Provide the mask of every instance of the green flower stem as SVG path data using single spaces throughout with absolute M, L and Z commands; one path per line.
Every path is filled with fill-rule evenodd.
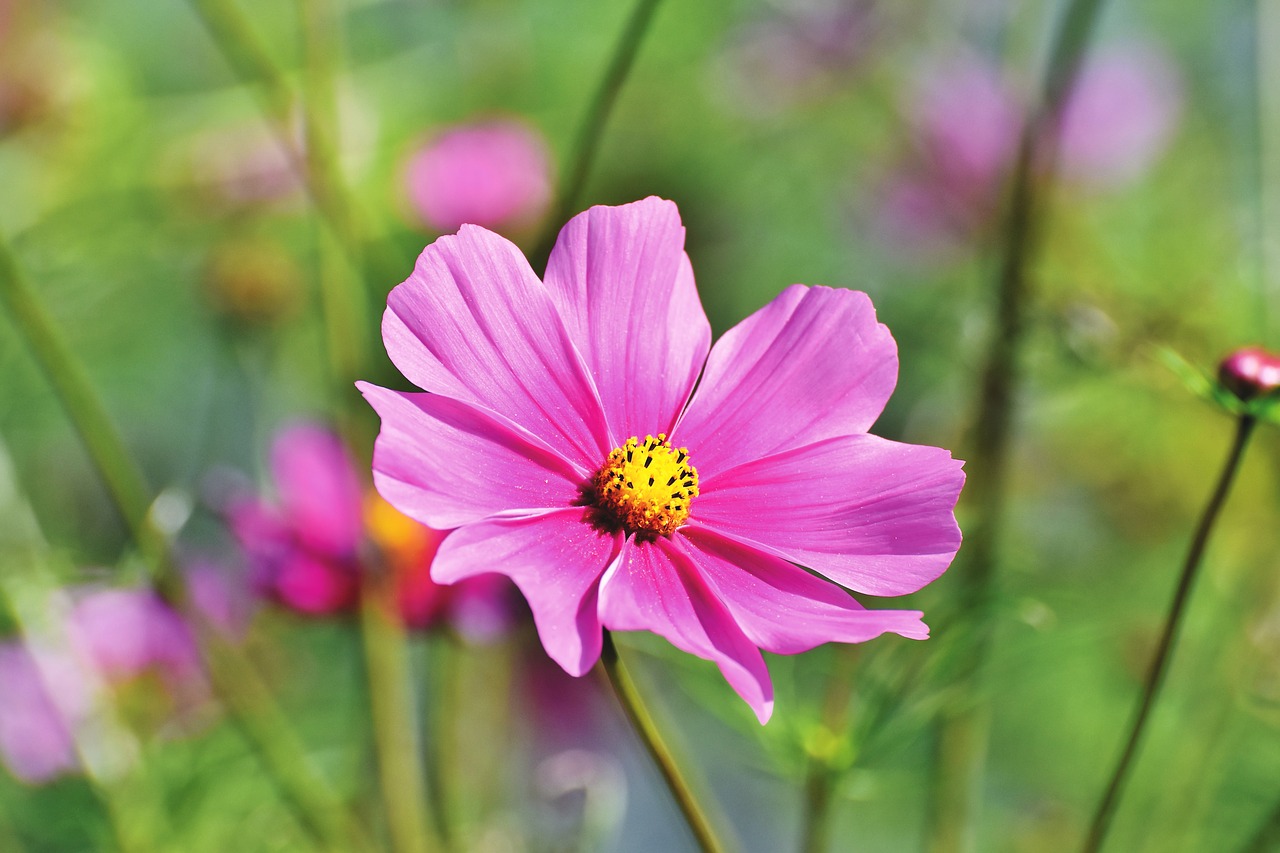
M 1272 853 L 1280 848 L 1280 802 L 1275 807 L 1264 820 L 1255 833 L 1241 850 L 1241 853 Z
M 54 388 L 72 424 L 77 431 L 151 569 L 153 583 L 170 598 L 184 601 L 181 576 L 174 570 L 166 541 L 147 518 L 148 492 L 144 482 L 80 365 L 33 293 L 5 240 L 0 236 L 0 294 L 32 356 Z M 344 814 L 341 803 L 309 765 L 306 754 L 257 671 L 242 651 L 210 630 L 204 631 L 201 644 L 216 692 L 250 742 L 286 801 L 297 810 L 299 819 L 333 850 L 368 850 L 368 844 L 359 840 L 354 821 Z
M 838 764 L 835 749 L 841 738 L 849 737 L 854 675 L 857 668 L 857 649 L 853 647 L 838 647 L 832 650 L 835 660 L 826 687 L 819 733 L 820 741 L 809 745 L 809 765 L 806 775 L 802 804 L 802 833 L 800 847 L 801 853 L 824 853 L 830 846 L 831 805 L 835 786 L 847 764 Z
M 575 212 L 601 143 L 603 133 L 618 97 L 629 75 L 655 12 L 662 0 L 637 0 L 581 125 L 557 195 L 555 207 L 537 247 L 531 256 L 537 270 L 546 262 L 560 228 Z
M 970 647 L 953 679 L 963 692 L 980 694 L 981 674 L 990 643 L 990 603 L 999 543 L 1003 534 L 1007 504 L 1007 475 L 1012 447 L 1015 390 L 1021 375 L 1020 359 L 1032 294 L 1028 273 L 1039 245 L 1044 206 L 1042 196 L 1054 164 L 1053 138 L 1062 103 L 1076 78 L 1103 0 L 1071 0 L 1059 25 L 1045 73 L 1040 105 L 1024 124 L 1011 181 L 1002 241 L 1003 252 L 996 280 L 995 328 L 989 343 L 981 375 L 965 498 L 974 513 L 958 563 L 960 582 L 958 609 L 970 622 L 955 635 Z M 990 719 L 985 701 L 962 702 L 942 717 L 937 736 L 937 754 L 928 845 L 929 853 L 952 853 L 973 848 Z
M 430 817 L 415 701 L 410 655 L 404 628 L 398 618 L 391 579 L 385 572 L 368 572 L 365 580 L 361 615 L 372 722 L 378 769 L 393 850 L 399 853 L 427 853 L 441 848 Z
M 220 700 L 230 711 L 232 720 L 267 769 L 269 777 L 304 829 L 319 848 L 337 853 L 348 851 L 372 851 L 376 849 L 361 827 L 350 814 L 341 799 L 317 771 L 284 712 L 280 709 L 260 672 L 240 647 L 226 640 L 214 629 L 197 621 L 201 636 L 201 644 L 213 686 Z
M 601 659 L 603 671 L 623 710 L 658 768 L 683 815 L 701 850 L 705 853 L 723 853 L 726 849 L 718 837 L 708 817 L 683 774 L 640 695 L 639 691 L 619 656 L 609 631 L 605 629 Z
M 1210 534 L 1224 504 L 1256 421 L 1246 414 L 1239 419 L 1233 443 L 1215 489 L 1202 515 L 1190 545 L 1154 656 L 1145 679 L 1142 697 L 1132 721 L 1125 746 L 1114 768 L 1105 792 L 1097 807 L 1083 849 L 1087 853 L 1095 853 L 1101 849 L 1133 764 L 1149 716 L 1163 683 L 1182 620 Z
M 156 571 L 155 580 L 161 580 L 168 572 L 168 558 L 163 536 L 148 516 L 149 490 L 141 471 L 133 461 L 82 366 L 70 349 L 53 320 L 36 297 L 4 236 L 0 234 L 0 297 L 35 362 L 50 384 L 70 422 L 100 473 L 112 501 L 130 534 Z
M 278 138 L 303 180 L 314 205 L 353 267 L 375 283 L 390 281 L 402 272 L 397 259 L 367 252 L 375 245 L 365 218 L 345 187 L 331 139 L 322 134 L 308 138 L 306 155 L 300 151 L 294 133 L 295 108 L 302 107 L 304 126 L 312 130 L 309 102 L 300 103 L 289 80 L 264 45 L 234 0 L 189 0 L 212 36 L 217 47 L 242 83 L 257 90 L 264 113 L 275 126 Z M 330 38 L 318 7 L 303 8 L 303 24 L 307 41 L 303 50 L 309 53 L 324 49 Z M 308 56 L 308 85 L 315 86 L 312 58 Z

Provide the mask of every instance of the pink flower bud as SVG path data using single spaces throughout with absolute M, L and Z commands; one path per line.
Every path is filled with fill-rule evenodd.
M 1235 351 L 1227 356 L 1220 362 L 1218 375 L 1221 382 L 1241 399 L 1247 401 L 1259 396 L 1268 394 L 1280 389 L 1280 357 L 1257 347 L 1247 347 Z

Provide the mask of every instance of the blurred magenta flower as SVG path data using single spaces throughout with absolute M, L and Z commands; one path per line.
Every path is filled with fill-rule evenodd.
M 91 591 L 78 598 L 69 614 L 68 632 L 70 644 L 77 656 L 110 683 L 117 683 L 134 678 L 151 669 L 158 671 L 168 684 L 179 686 L 201 677 L 200 655 L 191 632 L 184 620 L 153 591 L 140 589 L 104 589 Z
M 84 714 L 89 706 L 89 694 L 71 661 L 63 657 L 51 658 L 39 664 L 24 644 L 17 642 L 0 643 L 0 756 L 14 777 L 28 784 L 41 784 L 64 774 L 77 771 L 80 766 L 67 717 Z
M 1247 401 L 1280 390 L 1280 356 L 1257 347 L 1247 347 L 1232 352 L 1219 363 L 1218 375 L 1221 382 L 1242 400 Z
M 874 229 L 889 243 L 916 256 L 935 257 L 986 232 L 995 221 L 1005 184 L 1013 168 L 1026 107 L 1006 76 L 993 63 L 971 54 L 950 60 L 925 64 L 913 84 L 906 109 L 913 145 L 911 154 L 895 163 L 875 184 Z M 1111 47 L 1088 59 L 1065 105 L 1057 128 L 1060 171 L 1066 181 L 1099 188 L 1115 188 L 1141 177 L 1167 145 L 1180 112 L 1180 87 L 1172 62 L 1157 48 L 1142 42 Z
M 382 328 L 388 353 L 403 374 L 428 393 L 402 393 L 360 382 L 361 389 L 383 420 L 373 462 L 375 484 L 389 503 L 433 528 L 456 528 L 441 545 L 431 572 L 438 582 L 453 582 L 494 570 L 510 577 L 528 599 L 544 648 L 569 674 L 582 675 L 600 656 L 603 628 L 653 631 L 687 652 L 713 661 L 762 722 L 772 714 L 772 686 L 759 648 L 790 655 L 829 641 L 860 642 L 890 631 L 917 639 L 928 636 L 919 611 L 867 611 L 835 583 L 877 596 L 912 593 L 945 571 L 961 542 L 953 511 L 964 478 L 960 464 L 944 449 L 896 443 L 867 434 L 897 383 L 897 347 L 864 293 L 795 285 L 726 334 L 713 350 L 674 203 L 651 198 L 622 207 L 594 207 L 562 229 L 542 282 L 513 244 L 481 227 L 465 227 L 425 248 L 411 277 L 391 292 Z
M 375 494 L 366 495 L 358 470 L 338 436 L 322 426 L 302 422 L 281 430 L 272 445 L 271 466 L 280 502 L 276 507 L 254 496 L 238 496 L 229 507 L 229 522 L 251 561 L 254 586 L 270 599 L 293 611 L 312 616 L 325 616 L 352 611 L 360 600 L 361 580 L 373 547 L 393 573 L 400 614 L 408 627 L 428 628 L 444 617 L 468 639 L 488 640 L 505 630 L 510 621 L 509 584 L 500 577 L 481 577 L 453 588 L 434 582 L 428 569 L 444 534 L 407 518 Z
M 1102 187 L 1117 187 L 1141 178 L 1167 146 L 1181 113 L 1181 86 L 1172 60 L 1153 43 L 1124 43 L 1105 48 L 1090 56 L 1065 104 L 1059 126 L 1059 162 L 1064 178 Z
M 435 231 L 450 232 L 467 223 L 500 230 L 515 230 L 533 224 L 545 210 L 551 195 L 551 165 L 544 140 L 535 130 L 520 121 L 501 119 L 454 126 L 438 134 L 409 158 L 404 177 L 408 197 L 419 219 Z

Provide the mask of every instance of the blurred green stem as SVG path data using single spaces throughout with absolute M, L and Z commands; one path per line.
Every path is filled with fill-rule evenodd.
M 426 853 L 441 847 L 430 818 L 413 688 L 412 670 L 405 630 L 398 616 L 391 577 L 384 572 L 368 572 L 365 580 L 361 616 L 369 691 L 369 699 L 379 776 L 393 849 L 399 853 Z
M 347 192 L 330 137 L 311 134 L 313 117 L 308 103 L 299 103 L 289 81 L 234 0 L 189 0 L 240 82 L 257 89 L 265 113 L 274 125 L 280 142 L 303 180 L 314 205 L 353 267 L 373 283 L 392 281 L 400 274 L 400 265 L 395 258 L 368 255 L 368 251 L 374 244 L 370 230 L 355 201 Z M 313 51 L 324 51 L 331 42 L 332 25 L 323 23 L 323 11 L 314 6 L 303 10 L 303 25 L 306 37 L 308 85 L 314 85 Z M 300 151 L 295 134 L 295 108 L 303 108 L 302 118 L 308 134 L 306 152 Z M 359 313 L 351 321 L 357 323 Z
M 839 782 L 841 768 L 834 763 L 833 747 L 843 738 L 849 737 L 849 713 L 852 702 L 854 673 L 857 667 L 857 648 L 840 646 L 833 650 L 836 660 L 828 679 L 823 703 L 820 742 L 810 745 L 809 765 L 806 776 L 803 798 L 802 834 L 800 846 L 801 853 L 824 853 L 830 846 L 831 808 L 835 785 Z
M 726 849 L 718 837 L 707 815 L 681 771 L 642 698 L 628 670 L 620 659 L 610 632 L 605 629 L 601 657 L 603 670 L 615 696 L 657 767 L 682 813 L 700 848 L 705 853 L 723 853 Z
M 353 246 L 360 245 L 349 216 L 349 207 L 344 197 L 337 141 L 338 113 L 335 88 L 336 66 L 341 51 L 334 0 L 300 0 L 305 80 L 302 108 L 305 138 L 305 168 L 317 209 L 339 212 L 343 220 L 334 232 Z M 364 375 L 365 356 L 368 348 L 368 319 L 367 304 L 362 290 L 332 251 L 327 234 L 322 233 L 319 240 L 321 304 L 328 353 L 336 386 L 342 389 L 338 399 L 347 402 L 343 409 L 360 400 L 349 386 Z
M 134 462 L 83 368 L 70 349 L 54 322 L 35 295 L 4 236 L 0 234 L 0 296 L 35 362 L 50 384 L 68 418 L 101 475 L 110 497 L 130 534 L 155 570 L 155 579 L 159 582 L 168 572 L 168 557 L 163 536 L 148 516 L 149 491 L 141 471 Z
M 1145 680 L 1143 694 L 1131 724 L 1126 744 L 1112 773 L 1106 790 L 1096 810 L 1082 851 L 1096 853 L 1102 846 L 1129 774 L 1149 716 L 1162 686 L 1183 616 L 1210 534 L 1224 504 L 1256 421 L 1251 415 L 1239 418 L 1233 443 L 1215 489 L 1200 519 L 1187 554 L 1156 650 Z
M 1242 849 L 1240 853 L 1273 853 L 1280 848 L 1280 802 L 1265 819 L 1257 831 Z
M 990 602 L 998 549 L 1004 531 L 1015 391 L 1021 376 L 1021 355 L 1032 293 L 1028 274 L 1041 237 L 1045 189 L 1049 186 L 1054 162 L 1057 121 L 1064 101 L 1078 73 L 1103 0 L 1071 0 L 1057 29 L 1045 73 L 1040 103 L 1024 124 L 1010 184 L 1002 241 L 1003 252 L 996 281 L 995 326 L 982 367 L 965 496 L 973 515 L 957 567 L 961 578 L 957 610 L 968 623 L 957 635 L 970 646 L 954 679 L 962 696 L 970 696 L 942 718 L 937 736 L 937 755 L 928 849 L 933 853 L 950 853 L 973 849 L 990 718 L 981 690 L 982 672 L 991 640 Z
M 558 192 L 555 208 L 531 257 L 537 270 L 546 262 L 560 228 L 575 211 L 599 149 L 605 127 L 622 88 L 628 77 L 655 12 L 661 0 L 637 0 L 581 125 Z
M 148 490 L 81 366 L 64 342 L 58 330 L 35 297 L 7 243 L 0 236 L 0 293 L 33 357 L 54 388 L 77 431 L 151 569 L 153 583 L 169 598 L 185 601 L 181 575 L 175 571 L 165 538 L 147 519 Z M 287 802 L 296 809 L 301 823 L 313 831 L 329 850 L 367 850 L 369 845 L 358 840 L 354 822 L 344 814 L 341 803 L 309 765 L 305 751 L 255 669 L 243 652 L 211 631 L 205 631 L 207 642 L 201 644 L 219 699 L 229 708 Z

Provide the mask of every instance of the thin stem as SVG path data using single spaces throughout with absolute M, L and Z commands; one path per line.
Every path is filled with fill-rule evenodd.
M 142 478 L 83 370 L 32 291 L 4 239 L 0 235 L 0 293 L 38 366 L 49 380 L 111 495 L 150 567 L 152 582 L 174 600 L 185 601 L 181 575 L 174 570 L 166 541 L 147 518 L 148 493 Z M 332 850 L 370 849 L 359 839 L 354 822 L 343 811 L 341 803 L 309 765 L 306 753 L 254 667 L 239 648 L 219 637 L 215 631 L 205 631 L 207 641 L 201 644 L 217 695 L 232 712 L 233 719 L 248 738 L 288 804 L 294 807 L 302 824 L 311 829 Z
M 841 647 L 833 651 L 837 657 L 827 684 L 822 709 L 822 737 L 828 742 L 819 744 L 811 751 L 805 782 L 802 806 L 803 822 L 800 849 L 803 853 L 822 853 L 829 848 L 831 812 L 834 788 L 839 778 L 839 772 L 833 764 L 828 750 L 836 739 L 849 729 L 849 712 L 852 701 L 853 681 L 857 662 L 856 649 Z
M 1256 832 L 1241 850 L 1241 853 L 1271 853 L 1280 848 L 1280 802 L 1275 807 L 1265 819 Z
M 314 842 L 322 849 L 333 851 L 372 851 L 374 846 L 345 808 L 340 798 L 316 771 L 287 717 L 276 703 L 260 672 L 239 647 L 221 637 L 215 629 L 202 625 L 201 646 L 204 650 L 212 682 L 219 698 L 232 712 L 232 719 L 268 771 L 268 776 Z
M 4 236 L 0 234 L 0 297 L 34 360 L 52 387 L 63 409 L 102 478 L 110 498 L 131 536 L 156 570 L 156 581 L 168 573 L 167 555 L 163 536 L 148 517 L 149 490 L 141 471 L 133 461 L 82 366 L 74 355 L 54 322 L 35 295 Z
M 300 152 L 294 133 L 294 110 L 298 100 L 289 81 L 234 0 L 190 0 L 226 60 L 242 83 L 256 89 L 264 113 L 275 126 L 278 139 L 305 185 L 312 202 L 353 266 L 375 282 L 391 281 L 399 272 L 399 263 L 393 258 L 367 255 L 366 249 L 372 245 L 371 234 L 355 201 L 346 190 L 332 147 L 323 136 L 308 138 L 308 153 Z M 313 24 L 304 17 L 304 27 Z
M 373 730 L 378 769 L 393 850 L 399 853 L 425 853 L 441 848 L 429 815 L 425 775 L 420 759 L 422 752 L 413 691 L 412 670 L 404 628 L 397 616 L 389 577 L 382 572 L 367 572 L 361 613 Z
M 966 532 L 966 541 L 958 565 L 960 581 L 958 608 L 970 618 L 960 636 L 973 647 L 954 678 L 959 685 L 978 685 L 990 642 L 991 621 L 989 611 L 998 547 L 1004 530 L 1015 405 L 1014 396 L 1021 377 L 1021 354 L 1033 290 L 1028 274 L 1039 247 L 1045 205 L 1041 196 L 1050 183 L 1055 159 L 1055 131 L 1061 107 L 1076 78 L 1103 0 L 1072 0 L 1057 30 L 1045 72 L 1040 103 L 1024 124 L 1011 178 L 996 285 L 995 327 L 985 355 L 973 431 L 966 496 L 975 519 Z M 990 715 L 982 702 L 963 703 L 943 718 L 938 734 L 937 759 L 928 847 L 931 853 L 951 853 L 972 848 Z
M 302 104 L 305 135 L 305 165 L 308 182 L 319 209 L 341 211 L 342 222 L 333 230 L 354 245 L 359 243 L 345 203 L 338 157 L 335 83 L 336 65 L 340 50 L 336 13 L 332 0 L 300 0 L 303 40 L 305 95 Z M 349 391 L 339 399 L 355 402 L 358 396 L 349 392 L 350 384 L 362 375 L 367 347 L 367 307 L 364 295 L 331 249 L 329 234 L 320 235 L 320 294 L 327 349 L 336 386 Z
M 559 228 L 574 213 L 596 157 L 605 128 L 621 90 L 628 77 L 654 14 L 661 0 L 637 0 L 579 130 L 557 197 L 555 208 L 539 243 L 531 257 L 540 265 L 549 255 Z
M 1092 821 L 1083 849 L 1087 853 L 1096 853 L 1102 846 L 1128 777 L 1150 713 L 1161 689 L 1188 600 L 1210 535 L 1228 494 L 1256 420 L 1248 415 L 1240 417 L 1231 449 L 1214 491 L 1202 515 L 1189 548 L 1155 653 L 1144 683 L 1144 691 L 1130 727 L 1129 736 Z
M 707 815 L 684 776 L 641 697 L 635 684 L 619 656 L 610 632 L 605 630 L 601 658 L 604 673 L 619 703 L 661 774 L 682 813 L 700 848 L 705 853 L 723 853 L 726 848 L 719 839 Z

